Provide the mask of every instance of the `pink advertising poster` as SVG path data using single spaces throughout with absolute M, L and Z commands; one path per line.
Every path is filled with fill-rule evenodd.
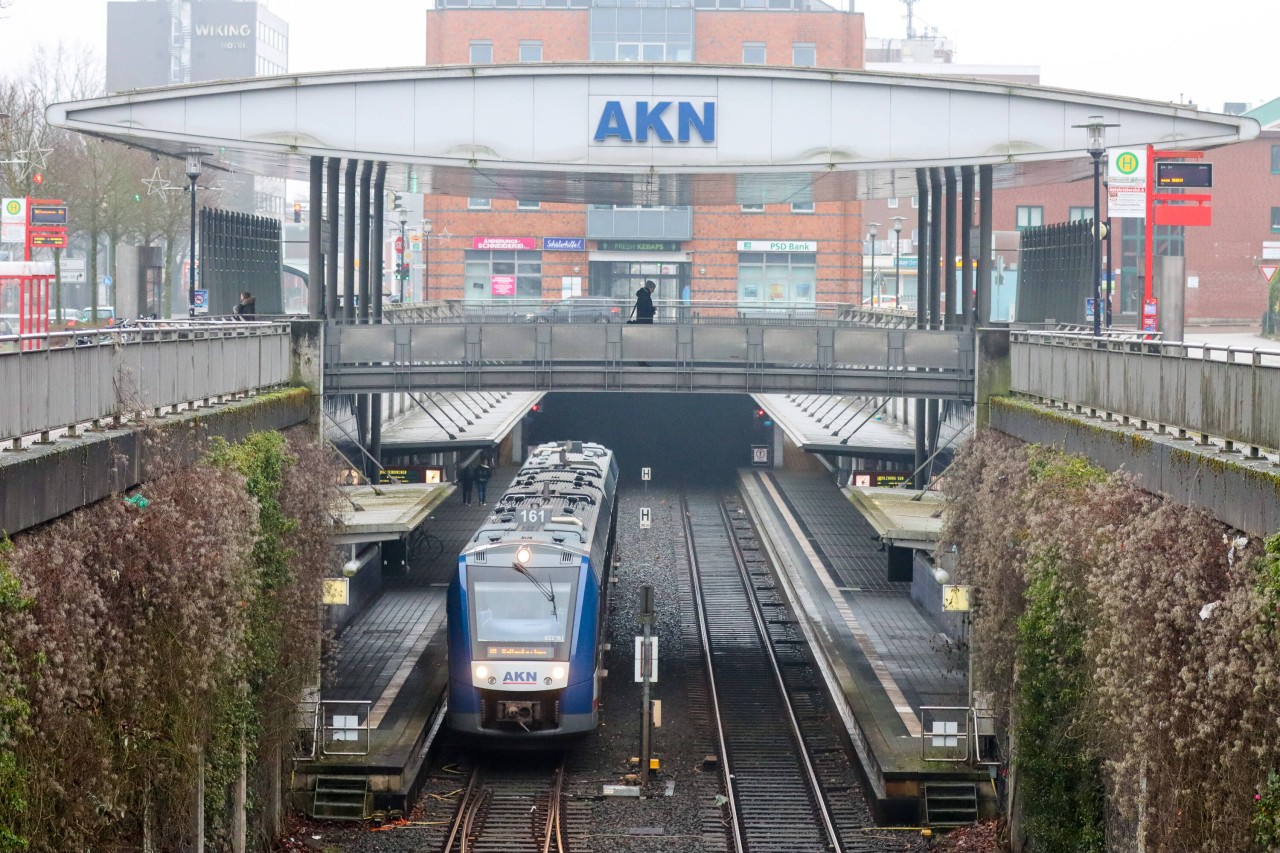
M 516 280 L 514 275 L 496 275 L 491 277 L 491 294 L 494 296 L 514 296 L 516 289 Z

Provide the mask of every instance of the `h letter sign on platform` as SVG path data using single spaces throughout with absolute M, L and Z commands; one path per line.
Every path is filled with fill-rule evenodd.
M 651 99 L 623 98 L 612 99 L 592 98 L 592 115 L 597 116 L 593 141 L 596 145 L 615 140 L 622 143 L 648 143 L 652 141 L 707 144 L 715 142 L 716 99 L 703 99 L 697 102 Z

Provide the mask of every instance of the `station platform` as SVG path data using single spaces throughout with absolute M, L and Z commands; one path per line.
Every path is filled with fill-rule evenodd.
M 993 791 L 988 767 L 974 767 L 953 758 L 937 759 L 934 752 L 967 748 L 964 710 L 954 712 L 957 728 L 939 727 L 930 708 L 964 709 L 969 705 L 965 658 L 912 599 L 911 581 L 889 581 L 888 556 L 880 535 L 828 473 L 741 470 L 739 485 L 780 575 L 834 696 L 845 698 L 839 710 L 861 763 L 881 820 L 940 824 L 968 822 L 992 807 Z M 938 731 L 956 732 L 955 737 L 935 737 Z
M 433 734 L 443 721 L 439 719 L 447 680 L 446 593 L 459 553 L 481 524 L 490 508 L 477 502 L 463 505 L 459 491 L 448 485 L 423 524 L 428 532 L 442 539 L 442 555 L 426 564 L 412 566 L 401 575 L 385 574 L 379 595 L 332 640 L 333 650 L 323 672 L 320 693 L 322 730 L 315 759 L 296 763 L 293 784 L 295 806 L 315 817 L 358 819 L 376 811 L 401 809 L 416 796 L 420 774 Z M 510 482 L 514 467 L 494 471 L 490 485 Z

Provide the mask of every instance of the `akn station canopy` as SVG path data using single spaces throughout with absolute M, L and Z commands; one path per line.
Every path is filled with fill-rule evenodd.
M 1106 145 L 1198 149 L 1252 139 L 1260 132 L 1254 119 L 1200 112 L 1184 106 L 1025 85 L 896 74 L 768 67 L 568 63 L 551 65 L 457 66 L 280 76 L 151 89 L 48 107 L 49 123 L 178 158 L 198 149 L 207 167 L 306 181 L 311 156 L 386 161 L 391 185 L 447 195 L 601 204 L 703 205 L 847 200 L 914 195 L 917 167 L 992 164 L 996 187 L 1071 181 L 1092 174 L 1083 125 L 1094 115 L 1107 122 Z

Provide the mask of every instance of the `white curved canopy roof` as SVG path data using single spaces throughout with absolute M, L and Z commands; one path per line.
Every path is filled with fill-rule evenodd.
M 1091 175 L 1085 131 L 1076 127 L 1098 114 L 1108 123 L 1106 146 L 1153 144 L 1159 148 L 1205 148 L 1250 139 L 1260 132 L 1251 118 L 1204 113 L 1176 105 L 1038 87 L 895 74 L 765 67 L 582 63 L 549 65 L 459 66 L 296 75 L 160 88 L 49 106 L 50 123 L 176 157 L 198 148 L 209 167 L 305 180 L 311 155 L 387 161 L 391 186 L 405 187 L 412 169 L 419 191 L 465 196 L 614 204 L 726 204 L 913 196 L 916 167 L 994 164 L 997 186 L 1053 183 Z

